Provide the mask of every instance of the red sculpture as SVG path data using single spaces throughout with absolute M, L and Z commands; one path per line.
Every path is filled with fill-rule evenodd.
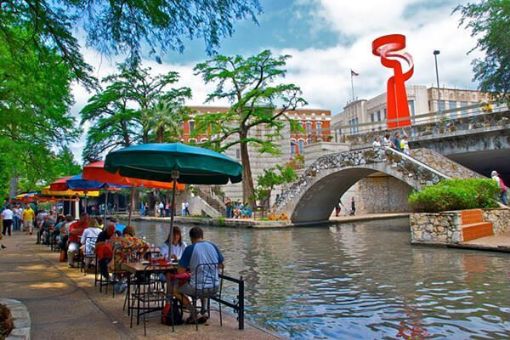
M 394 128 L 412 125 L 411 124 L 409 109 L 405 85 L 405 81 L 409 79 L 413 74 L 414 70 L 414 66 L 412 56 L 407 53 L 397 53 L 405 48 L 406 44 L 406 39 L 404 35 L 398 34 L 393 34 L 380 37 L 374 40 L 372 44 L 372 51 L 374 55 L 381 57 L 381 62 L 383 66 L 394 69 L 394 75 L 388 79 L 387 86 L 387 128 Z M 405 73 L 402 70 L 401 60 L 403 60 L 408 64 L 409 68 Z

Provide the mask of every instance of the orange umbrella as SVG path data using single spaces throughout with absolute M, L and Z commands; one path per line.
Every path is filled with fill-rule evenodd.
M 104 169 L 104 161 L 97 161 L 84 166 L 82 174 L 82 177 L 87 180 L 91 180 L 126 186 L 151 188 L 156 189 L 173 190 L 173 182 L 164 182 L 140 179 L 122 176 L 118 173 L 113 173 L 109 172 Z M 177 182 L 176 189 L 180 191 L 185 190 L 185 185 Z

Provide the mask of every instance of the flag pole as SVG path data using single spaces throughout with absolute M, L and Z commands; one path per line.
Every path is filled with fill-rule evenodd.
M 351 69 L 351 82 L 352 98 L 353 102 L 355 99 L 354 89 L 353 80 L 353 73 Z

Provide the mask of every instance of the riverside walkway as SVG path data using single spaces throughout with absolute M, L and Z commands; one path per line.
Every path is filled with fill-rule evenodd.
M 31 319 L 31 339 L 166 339 L 170 338 L 187 339 L 276 339 L 275 335 L 247 324 L 242 331 L 237 329 L 237 322 L 233 316 L 223 313 L 223 328 L 219 324 L 219 317 L 215 311 L 211 311 L 211 319 L 196 332 L 194 325 L 186 325 L 176 326 L 175 333 L 170 332 L 172 327 L 161 325 L 156 314 L 147 321 L 147 338 L 143 334 L 143 324 L 129 328 L 129 316 L 122 310 L 124 297 L 119 295 L 114 299 L 111 294 L 100 293 L 94 286 L 93 275 L 89 274 L 86 276 L 77 269 L 68 268 L 66 263 L 58 263 L 58 253 L 50 252 L 47 246 L 35 245 L 35 236 L 28 236 L 15 231 L 12 237 L 5 236 L 1 242 L 8 248 L 0 250 L 0 297 L 20 300 L 27 306 Z

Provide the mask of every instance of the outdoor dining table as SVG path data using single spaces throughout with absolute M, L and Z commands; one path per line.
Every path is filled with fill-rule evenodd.
M 153 274 L 157 274 L 161 273 L 165 274 L 171 272 L 175 273 L 177 271 L 178 263 L 176 262 L 157 262 L 143 261 L 141 262 L 129 262 L 121 264 L 121 270 L 125 271 L 130 275 L 127 275 L 127 297 L 128 315 L 132 313 L 131 309 L 135 309 L 131 307 L 131 289 L 132 283 L 131 279 L 133 275 L 137 278 L 135 283 L 137 286 L 137 291 L 140 291 L 140 285 L 144 277 L 146 278 Z M 149 309 L 149 311 L 137 313 L 137 324 L 139 324 L 139 316 L 145 313 L 151 312 L 154 310 Z M 138 300 L 137 310 L 140 311 L 140 300 Z

